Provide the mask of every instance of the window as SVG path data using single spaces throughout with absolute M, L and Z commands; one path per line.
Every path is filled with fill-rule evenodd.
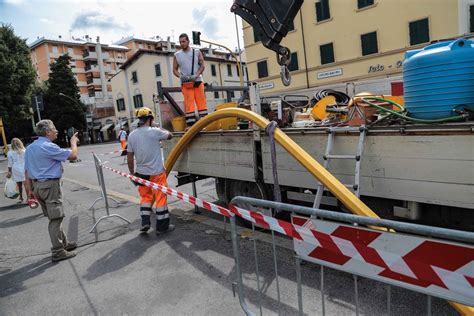
M 138 81 L 137 73 L 136 71 L 132 71 L 132 81 L 133 83 L 137 83 Z
M 374 4 L 374 0 L 358 0 L 358 9 L 361 9 L 365 7 L 370 6 Z
M 288 28 L 288 32 L 290 32 L 294 30 L 295 29 L 294 25 L 294 21 L 293 20 L 289 22 Z
M 472 6 L 470 6 L 470 32 L 473 33 L 474 33 L 474 5 Z
M 230 64 L 227 64 L 227 75 L 230 77 L 232 77 L 232 68 Z
M 429 25 L 428 18 L 412 22 L 409 23 L 410 43 L 410 45 L 416 45 L 421 43 L 425 43 L 430 41 L 429 34 Z
M 235 98 L 235 92 L 233 91 L 229 91 L 228 93 L 228 97 L 231 98 Z
M 240 65 L 236 64 L 236 73 L 239 77 L 240 75 L 240 71 L 239 66 Z
M 74 53 L 73 48 L 72 47 L 68 47 L 67 49 L 69 56 L 70 54 L 71 58 Z
M 140 94 L 133 96 L 134 106 L 136 108 L 138 108 L 143 107 L 143 102 L 142 95 Z
M 261 78 L 268 77 L 268 74 L 267 61 L 262 61 L 257 63 L 258 73 L 258 78 Z
M 316 9 L 316 16 L 317 22 L 323 21 L 328 19 L 330 18 L 329 1 L 330 0 L 321 0 L 315 3 Z
M 335 61 L 334 56 L 334 52 L 333 43 L 328 43 L 330 44 L 321 45 L 320 48 L 321 63 L 322 65 L 330 63 L 332 63 Z
M 121 98 L 116 100 L 117 107 L 117 111 L 125 111 L 125 103 L 123 98 Z
M 214 97 L 215 99 L 219 99 L 219 92 L 217 91 L 214 92 Z
M 139 49 L 143 49 L 143 44 L 141 43 L 139 43 Z
M 155 64 L 155 71 L 156 77 L 160 77 L 161 75 L 161 68 L 160 64 Z
M 58 47 L 57 46 L 53 46 L 52 48 L 52 52 L 56 54 L 58 53 Z
M 258 29 L 254 28 L 253 29 L 254 42 L 256 43 L 260 41 L 260 33 L 256 30 Z
M 297 53 L 296 52 L 292 52 L 294 53 L 291 53 L 291 60 L 289 65 L 288 66 L 289 71 L 295 71 L 299 69 Z
M 211 64 L 211 74 L 212 76 L 216 76 L 217 75 L 216 72 L 216 66 L 215 64 Z
M 361 35 L 362 55 L 364 56 L 376 53 L 378 52 L 378 49 L 377 36 L 376 32 L 372 32 L 365 34 Z

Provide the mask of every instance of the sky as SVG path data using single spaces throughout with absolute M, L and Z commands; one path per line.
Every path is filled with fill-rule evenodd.
M 42 0 L 0 0 L 0 23 L 11 24 L 19 37 L 27 39 L 28 44 L 41 37 L 57 39 L 60 34 L 63 39 L 76 38 L 81 38 L 88 35 L 95 40 L 98 35 L 102 43 L 110 44 L 128 36 L 145 37 L 159 36 L 165 40 L 169 35 L 172 40 L 178 41 L 178 35 L 184 32 L 190 35 L 193 30 L 202 32 L 201 38 L 222 44 L 232 49 L 237 48 L 237 38 L 234 14 L 229 11 L 233 1 L 229 0 L 186 1 L 182 0 L 144 0 L 138 1 L 124 0 L 120 1 L 104 0 L 66 0 L 58 1 Z M 240 39 L 240 44 L 243 48 L 241 21 L 237 16 Z

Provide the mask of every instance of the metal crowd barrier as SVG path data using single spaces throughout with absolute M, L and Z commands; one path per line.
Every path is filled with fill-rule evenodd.
M 472 252 L 465 257 L 469 259 L 465 266 L 470 266 L 470 270 L 466 274 L 474 275 L 473 255 L 474 251 L 474 233 L 381 219 L 376 219 L 355 215 L 341 213 L 282 203 L 239 196 L 232 199 L 230 204 L 239 206 L 248 210 L 252 210 L 256 207 L 263 209 L 263 213 L 273 210 L 291 212 L 293 221 L 301 217 L 296 214 L 303 214 L 307 216 L 306 228 L 320 231 L 322 223 L 333 224 L 349 223 L 343 225 L 349 229 L 353 228 L 376 234 L 382 232 L 365 228 L 362 226 L 385 228 L 385 233 L 399 237 L 407 236 L 417 238 L 425 238 L 428 242 L 434 238 L 443 238 L 442 242 L 447 241 L 449 247 L 452 241 L 466 243 Z M 464 297 L 454 297 L 445 291 L 437 292 L 427 286 L 425 289 L 402 284 L 389 278 L 377 277 L 372 277 L 366 274 L 356 273 L 327 261 L 311 257 L 297 244 L 301 241 L 294 240 L 298 307 L 299 315 L 304 315 L 303 305 L 301 265 L 304 260 L 320 265 L 321 314 L 326 315 L 325 298 L 325 273 L 327 268 L 349 273 L 353 275 L 354 289 L 355 313 L 359 316 L 359 290 L 358 281 L 361 276 L 386 284 L 387 288 L 387 314 L 391 315 L 391 286 L 397 286 L 427 295 L 427 315 L 432 315 L 431 296 L 454 301 L 464 304 L 474 305 L 474 285 L 469 293 L 465 293 Z M 240 257 L 237 239 L 235 216 L 230 218 L 231 224 L 231 231 L 236 269 L 239 300 L 242 308 L 246 315 L 255 315 L 250 309 L 245 298 L 243 279 L 240 264 Z M 260 316 L 262 314 L 262 288 L 260 282 L 259 261 L 257 247 L 257 238 L 253 238 L 253 254 L 255 262 L 255 271 L 258 294 L 257 301 Z M 271 229 L 272 239 L 273 260 L 278 304 L 278 314 L 280 314 L 281 297 L 280 293 L 278 269 L 274 231 Z M 459 280 L 453 280 L 447 272 L 444 282 L 450 286 L 456 287 Z M 358 251 L 347 246 L 344 252 Z M 311 223 L 319 220 L 317 230 Z M 252 222 L 252 231 L 255 236 L 255 226 Z M 406 235 L 402 233 L 409 233 L 412 235 Z M 453 248 L 458 243 L 453 243 Z M 393 230 L 397 231 L 396 235 Z
M 275 232 L 292 238 L 295 252 L 298 314 L 304 315 L 303 306 L 301 263 L 305 261 L 319 265 L 321 270 L 320 277 L 321 306 L 322 314 L 326 314 L 325 300 L 326 268 L 351 274 L 354 282 L 355 313 L 359 315 L 359 276 L 387 285 L 387 313 L 391 315 L 392 301 L 391 285 L 427 295 L 427 314 L 432 315 L 431 297 L 445 299 L 465 314 L 469 314 L 472 309 L 465 305 L 474 306 L 474 233 L 439 228 L 346 214 L 275 202 L 243 197 L 237 197 L 232 200 L 228 209 L 179 191 L 154 183 L 106 166 L 95 156 L 99 182 L 104 189 L 102 193 L 105 201 L 107 200 L 102 171 L 103 168 L 156 190 L 230 219 L 233 250 L 235 264 L 236 282 L 240 304 L 246 315 L 254 315 L 246 300 L 238 241 L 236 216 L 250 222 L 255 236 L 255 225 L 271 231 L 272 236 L 273 268 L 275 275 L 278 309 L 280 315 L 282 307 L 290 307 L 281 301 Z M 262 315 L 263 286 L 260 282 L 259 258 L 257 248 L 257 238 L 252 238 L 255 261 L 255 270 L 258 293 L 257 298 L 260 315 Z M 267 213 L 273 210 L 292 212 L 292 223 L 276 219 Z M 255 206 L 259 207 L 259 212 L 252 211 Z M 302 217 L 298 214 L 303 214 L 308 217 Z M 365 227 L 377 227 L 372 229 Z
M 112 200 L 118 204 L 120 204 L 120 202 L 107 194 L 105 182 L 103 174 L 103 165 L 106 164 L 102 162 L 94 152 L 93 156 L 99 184 L 101 193 L 101 196 L 94 201 L 89 210 L 93 209 L 96 203 L 101 200 L 104 200 L 105 205 L 106 215 L 99 218 L 95 223 L 89 232 L 91 233 L 95 230 L 98 224 L 104 219 L 112 217 L 116 217 L 130 224 L 131 222 L 127 219 L 118 214 L 110 214 L 109 207 L 108 199 Z

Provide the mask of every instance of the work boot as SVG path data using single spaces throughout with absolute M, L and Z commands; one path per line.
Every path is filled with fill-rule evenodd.
M 64 246 L 64 249 L 67 251 L 71 251 L 77 248 L 77 243 L 75 242 L 68 242 L 66 246 Z
M 146 224 L 142 226 L 140 230 L 140 232 L 145 233 L 147 233 L 150 228 L 150 225 L 148 224 Z
M 73 252 L 70 252 L 65 250 L 60 252 L 56 254 L 53 254 L 52 257 L 52 261 L 55 262 L 56 262 L 69 259 L 76 256 L 77 255 Z
M 163 231 L 158 231 L 157 229 L 156 234 L 158 236 L 163 235 L 167 233 L 171 232 L 175 230 L 175 225 L 171 224 L 170 224 L 167 229 Z

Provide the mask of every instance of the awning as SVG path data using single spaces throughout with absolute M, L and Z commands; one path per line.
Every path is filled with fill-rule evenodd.
M 120 122 L 116 125 L 114 129 L 117 131 L 118 131 L 123 127 L 127 126 L 128 125 L 128 121 L 124 121 Z
M 131 127 L 134 129 L 138 128 L 139 120 L 140 119 L 136 119 L 132 122 Z
M 107 124 L 101 128 L 100 132 L 101 130 L 101 132 L 105 132 L 109 130 L 114 124 L 115 123 L 110 123 L 112 124 Z

